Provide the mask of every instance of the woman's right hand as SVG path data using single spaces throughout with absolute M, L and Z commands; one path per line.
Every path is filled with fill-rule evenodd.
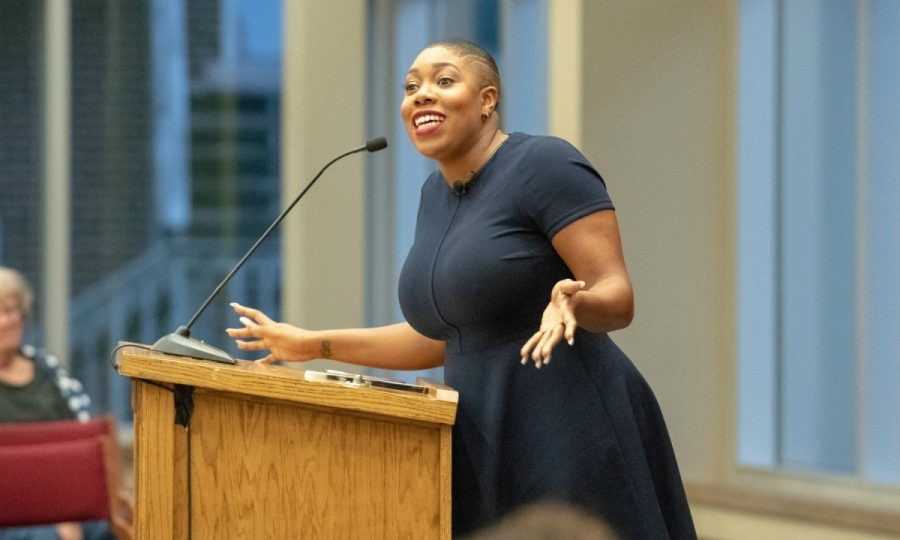
M 256 361 L 260 363 L 271 363 L 277 361 L 285 361 L 296 362 L 310 360 L 321 356 L 317 340 L 313 337 L 314 333 L 289 324 L 274 321 L 257 309 L 249 308 L 236 303 L 229 304 L 239 316 L 243 328 L 226 328 L 226 333 L 234 339 L 239 349 L 246 351 L 268 351 L 267 355 Z

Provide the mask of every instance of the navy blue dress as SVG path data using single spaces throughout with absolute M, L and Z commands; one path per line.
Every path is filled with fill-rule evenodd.
M 567 224 L 594 212 L 614 209 L 603 181 L 584 156 L 562 139 L 513 133 L 462 192 L 451 189 L 437 171 L 423 185 L 414 242 L 400 276 L 400 303 L 407 321 L 423 335 L 446 341 L 445 382 L 461 392 L 453 443 L 453 535 L 464 534 L 489 524 L 520 505 L 548 499 L 573 503 L 602 518 L 625 539 L 690 539 L 696 537 L 671 443 L 654 394 L 632 363 L 607 335 L 578 330 L 573 347 L 561 341 L 548 365 L 539 370 L 520 364 L 519 349 L 538 328 L 554 283 L 573 276 L 549 240 Z

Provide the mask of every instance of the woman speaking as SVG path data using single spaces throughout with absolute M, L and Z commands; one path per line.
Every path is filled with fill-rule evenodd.
M 313 331 L 273 321 L 260 311 L 233 303 L 244 327 L 226 330 L 242 350 L 268 352 L 260 361 L 302 361 L 322 357 L 395 371 L 444 367 L 445 381 L 461 393 L 453 446 L 453 533 L 458 536 L 489 524 L 524 504 L 548 499 L 570 503 L 603 518 L 622 538 L 685 539 L 696 537 L 674 454 L 658 404 L 643 377 L 607 334 L 627 326 L 633 318 L 633 293 L 623 257 L 615 212 L 602 177 L 572 145 L 557 138 L 502 132 L 497 109 L 502 94 L 499 72 L 493 57 L 472 42 L 454 41 L 434 43 L 419 54 L 405 76 L 401 118 L 418 152 L 435 161 L 438 169 L 423 184 L 414 241 L 399 278 L 400 303 L 407 322 L 378 328 Z

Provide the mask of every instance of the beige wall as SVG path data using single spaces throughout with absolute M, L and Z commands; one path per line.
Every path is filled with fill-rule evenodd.
M 283 71 L 282 187 L 285 203 L 289 203 L 324 164 L 333 157 L 365 142 L 366 0 L 333 0 L 328 2 L 284 2 L 285 47 Z M 365 203 L 364 175 L 365 153 L 349 157 L 330 168 L 283 224 L 283 319 L 305 327 L 319 329 L 362 325 L 364 321 L 364 280 L 365 260 L 364 237 Z
M 636 288 L 637 316 L 630 328 L 614 336 L 647 377 L 661 402 L 685 478 L 708 480 L 724 476 L 728 463 L 730 434 L 732 430 L 732 367 L 734 360 L 733 300 L 734 84 L 735 4 L 720 0 L 632 0 L 628 2 L 584 2 L 583 149 L 605 176 L 618 212 L 628 266 Z

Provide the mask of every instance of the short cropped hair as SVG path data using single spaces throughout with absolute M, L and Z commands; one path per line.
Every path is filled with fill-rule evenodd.
M 493 56 L 483 48 L 477 44 L 468 40 L 458 39 L 452 39 L 433 42 L 426 47 L 427 49 L 437 47 L 442 47 L 452 51 L 462 57 L 471 56 L 484 65 L 487 75 L 486 81 L 488 86 L 494 86 L 497 90 L 497 102 L 499 104 L 502 93 L 501 78 L 498 66 Z
M 33 300 L 33 294 L 31 288 L 22 274 L 14 269 L 0 266 L 0 297 L 11 295 L 17 298 L 20 311 L 24 317 L 30 316 Z

